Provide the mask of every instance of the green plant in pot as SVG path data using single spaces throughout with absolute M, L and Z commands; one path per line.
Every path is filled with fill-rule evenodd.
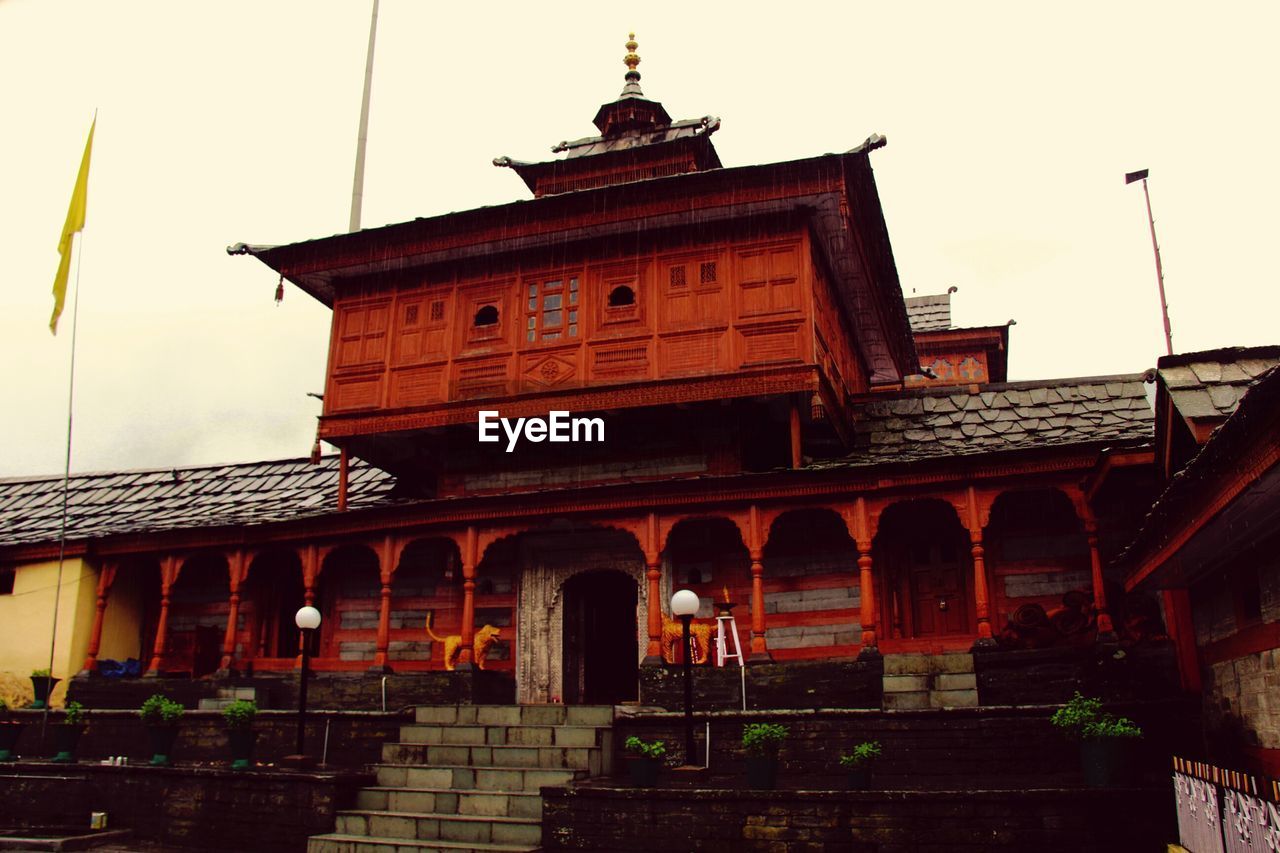
M 749 788 L 760 789 L 772 789 L 776 787 L 779 751 L 790 731 L 784 726 L 771 723 L 752 723 L 744 726 L 742 740 L 745 757 L 747 784 Z
M 46 668 L 33 670 L 30 677 L 32 683 L 35 699 L 30 708 L 35 709 L 43 709 L 48 707 L 49 697 L 54 687 L 60 680 L 52 676 L 50 670 Z
M 25 726 L 23 722 L 11 719 L 8 704 L 4 699 L 0 699 L 0 762 L 6 762 L 14 760 L 18 740 Z
M 867 741 L 856 744 L 850 752 L 843 754 L 840 758 L 840 765 L 846 769 L 849 790 L 863 790 L 869 787 L 871 776 L 872 765 L 879 759 L 882 753 L 882 744 L 878 741 Z
M 85 728 L 85 720 L 87 713 L 81 703 L 74 701 L 69 701 L 65 707 L 63 722 L 54 727 L 54 736 L 55 754 L 52 761 L 56 763 L 74 763 L 76 759 L 76 749 Z
M 241 699 L 234 702 L 223 709 L 223 715 L 227 728 L 229 746 L 232 762 L 231 766 L 234 771 L 251 768 L 254 746 L 257 734 L 253 729 L 253 722 L 258 710 L 255 702 Z
M 171 764 L 170 758 L 178 732 L 178 724 L 184 712 L 182 705 L 169 699 L 161 694 L 154 694 L 143 703 L 139 713 L 147 729 L 153 755 L 150 764 L 159 766 Z
M 667 750 L 663 740 L 645 741 L 636 736 L 629 736 L 623 745 L 627 755 L 627 765 L 632 784 L 637 787 L 654 787 Z
M 1109 787 L 1130 782 L 1134 776 L 1133 746 L 1142 735 L 1142 729 L 1129 719 L 1101 711 L 1101 699 L 1084 697 L 1077 691 L 1071 700 L 1051 716 L 1051 723 L 1070 737 L 1079 741 L 1082 773 L 1086 785 L 1095 788 Z

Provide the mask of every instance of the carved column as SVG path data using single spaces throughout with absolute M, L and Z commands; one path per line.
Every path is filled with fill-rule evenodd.
M 346 511 L 348 503 L 349 454 L 345 447 L 340 449 L 339 461 L 337 507 L 338 511 Z
M 86 660 L 84 666 L 84 673 L 93 673 L 97 671 L 97 658 L 99 654 L 106 606 L 110 589 L 114 581 L 119 565 L 115 563 L 104 563 L 98 577 L 96 611 L 88 646 Z
M 315 590 L 322 563 L 316 544 L 309 544 L 304 549 L 302 559 L 304 594 L 304 606 L 315 606 L 316 595 Z M 307 639 L 307 632 L 298 630 L 299 642 L 298 652 L 294 668 L 301 669 L 303 664 L 302 651 L 302 645 Z M 292 614 L 280 614 L 285 618 L 294 618 Z
M 396 568 L 396 550 L 394 538 L 389 534 L 384 537 L 379 554 L 381 591 L 376 653 L 373 665 L 370 669 L 370 673 L 389 673 L 393 670 L 389 664 L 389 639 L 393 576 Z
M 1090 554 L 1094 605 L 1096 617 L 1096 641 L 1102 643 L 1116 643 L 1118 639 L 1108 610 L 1102 562 L 1098 545 L 1097 523 L 1090 512 L 1085 520 L 1085 531 Z
M 161 563 L 161 591 L 160 610 L 157 625 L 153 656 L 146 675 L 152 677 L 158 676 L 163 666 L 168 637 L 168 615 L 171 601 L 170 597 L 172 586 L 176 581 L 180 566 L 178 559 L 173 556 L 167 556 Z
M 229 593 L 229 606 L 221 660 L 219 666 L 219 674 L 227 675 L 231 674 L 235 649 L 241 599 L 241 590 L 245 574 L 246 561 L 243 549 L 236 549 L 228 563 Z
M 764 600 L 763 569 L 763 542 L 758 507 L 753 505 L 750 509 L 749 518 L 749 539 L 748 546 L 752 584 L 751 623 L 752 632 L 749 657 L 751 662 L 767 662 L 772 660 L 767 648 Z
M 476 527 L 468 527 L 462 551 L 463 603 L 462 612 L 462 623 L 460 629 L 461 647 L 456 669 L 467 670 L 472 668 L 474 655 L 473 647 L 474 637 L 474 597 L 478 542 Z
M 661 551 L 656 514 L 650 513 L 647 520 L 645 557 L 647 589 L 647 627 L 648 641 L 644 661 L 644 665 L 657 665 L 662 663 L 661 652 L 662 615 L 660 586 L 661 576 Z
M 967 490 L 968 527 L 971 541 L 971 553 L 973 562 L 975 611 L 977 623 L 977 638 L 974 649 L 991 648 L 996 646 L 990 622 L 990 605 L 983 542 L 983 531 L 987 514 L 981 506 L 975 489 L 971 485 Z
M 855 505 L 854 528 L 856 546 L 858 553 L 859 582 L 861 637 L 862 649 L 858 657 L 873 657 L 879 655 L 876 623 L 877 619 L 875 589 L 873 573 L 872 542 L 872 535 L 867 513 L 865 498 L 858 497 Z

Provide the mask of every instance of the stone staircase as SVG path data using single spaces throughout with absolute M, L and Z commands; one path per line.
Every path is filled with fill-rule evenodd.
M 222 710 L 234 702 L 240 700 L 257 701 L 256 689 L 252 687 L 230 687 L 226 688 L 220 687 L 217 691 L 216 697 L 202 698 L 198 701 L 198 710 Z
M 383 745 L 383 763 L 376 766 L 378 785 L 359 791 L 356 809 L 337 812 L 335 832 L 310 838 L 307 853 L 429 853 L 433 851 L 487 851 L 515 853 L 539 850 L 541 841 L 541 787 L 611 772 L 613 707 L 609 706 L 516 705 L 504 706 L 465 705 L 417 707 L 414 723 L 400 727 L 400 742 Z
M 884 654 L 883 705 L 885 710 L 925 709 L 934 708 L 975 707 L 978 702 L 973 656 L 967 653 L 942 654 Z

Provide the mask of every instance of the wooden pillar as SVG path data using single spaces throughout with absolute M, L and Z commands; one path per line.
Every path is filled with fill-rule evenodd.
M 389 638 L 392 597 L 392 584 L 395 567 L 396 551 L 394 538 L 389 534 L 384 537 L 379 555 L 380 569 L 381 593 L 376 652 L 373 666 L 369 670 L 373 673 L 388 673 L 392 671 L 389 661 Z
M 647 624 L 648 640 L 644 663 L 648 665 L 657 665 L 662 662 L 661 653 L 662 607 L 660 587 L 661 571 L 661 552 L 656 514 L 650 513 L 647 520 L 645 557 L 646 565 L 647 595 Z
M 110 589 L 114 581 L 118 568 L 118 563 L 104 563 L 98 577 L 96 610 L 88 645 L 87 654 L 84 666 L 84 673 L 92 673 L 97 671 L 97 658 L 99 654 L 106 606 Z
M 968 526 L 971 543 L 971 554 L 973 562 L 975 610 L 977 625 L 977 638 L 974 648 L 987 648 L 996 646 L 990 622 L 990 608 L 983 542 L 983 514 L 979 505 L 976 490 L 971 486 L 967 488 Z
M 161 600 L 152 659 L 146 674 L 152 677 L 158 676 L 163 666 L 168 637 L 168 618 L 172 585 L 176 580 L 180 565 L 177 557 L 167 555 L 161 563 Z
M 791 468 L 797 469 L 803 466 L 801 421 L 799 405 L 796 398 L 793 394 L 790 401 L 789 419 L 790 423 L 790 440 Z
M 231 674 L 234 658 L 241 597 L 241 589 L 245 574 L 245 555 L 242 549 L 238 549 L 232 554 L 228 564 L 229 594 L 229 607 L 219 670 L 220 674 Z
M 1202 686 L 1199 657 L 1191 609 L 1188 589 L 1163 589 L 1161 593 L 1164 605 L 1164 612 L 1166 627 L 1175 650 L 1182 688 L 1187 692 L 1200 693 Z
M 767 647 L 764 600 L 763 570 L 763 541 L 758 508 L 752 505 L 749 512 L 749 539 L 748 546 L 752 587 L 751 614 L 751 626 L 752 632 L 749 657 L 751 662 L 766 662 L 772 660 Z
M 316 585 L 321 568 L 321 563 L 317 546 L 311 543 L 304 548 L 302 559 L 304 594 L 304 606 L 315 606 L 316 595 L 315 591 Z M 307 639 L 307 632 L 299 630 L 299 639 L 295 667 L 300 670 L 303 665 L 302 645 Z M 281 614 L 285 618 L 294 618 L 294 614 Z M 316 648 L 317 656 L 320 649 Z M 324 627 L 322 622 L 320 631 Z
M 865 499 L 860 497 L 855 504 L 855 542 L 858 553 L 859 580 L 861 637 L 861 648 L 860 657 L 878 655 L 877 620 L 875 588 L 873 575 L 872 538 L 867 515 Z
M 462 623 L 460 629 L 461 647 L 456 669 L 471 669 L 474 663 L 474 597 L 478 542 L 476 527 L 467 527 L 462 555 L 463 596 Z
M 347 510 L 348 498 L 349 458 L 348 450 L 344 447 L 340 449 L 339 460 L 338 485 L 337 506 L 339 511 L 343 511 Z
M 1096 638 L 1098 642 L 1115 643 L 1118 639 L 1107 606 L 1105 582 L 1098 542 L 1097 525 L 1090 512 L 1085 521 L 1085 529 L 1091 560 L 1093 594 L 1096 623 Z

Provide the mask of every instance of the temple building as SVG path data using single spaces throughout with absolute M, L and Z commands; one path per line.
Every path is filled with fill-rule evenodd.
M 259 702 L 279 705 L 299 658 L 293 613 L 305 602 L 320 608 L 317 701 L 371 708 L 384 675 L 397 705 L 469 697 L 489 701 L 670 704 L 673 626 L 665 606 L 675 588 L 695 590 L 708 631 L 721 602 L 733 603 L 752 707 L 936 707 L 1057 701 L 1097 675 L 1099 658 L 1122 668 L 1117 690 L 1179 690 L 1175 647 L 1163 626 L 1169 605 L 1111 565 L 1137 534 L 1168 473 L 1216 423 L 1182 411 L 1168 372 L 1008 382 L 1009 324 L 953 328 L 949 294 L 904 298 L 871 166 L 880 135 L 841 153 L 771 164 L 724 167 L 713 144 L 720 118 L 674 119 L 642 90 L 632 41 L 622 93 L 595 113 L 596 135 L 557 144 L 553 161 L 494 160 L 520 178 L 532 198 L 281 246 L 233 246 L 333 310 L 320 439 L 341 450 L 337 457 L 72 477 L 65 571 L 79 585 L 63 611 L 56 676 L 80 675 L 71 690 L 103 706 L 127 707 L 157 679 L 196 698 L 227 682 L 258 688 Z M 22 614 L 32 639 L 0 647 L 0 668 L 23 676 L 49 652 L 36 614 L 52 602 L 49 564 L 59 556 L 61 478 L 0 480 L 0 623 Z M 737 704 L 737 672 L 703 663 L 699 678 Z M 94 673 L 133 658 L 138 678 L 94 678 Z M 1203 374 L 1207 395 L 1218 401 L 1222 382 Z M 567 441 L 547 440 L 561 412 Z M 1051 661 L 1055 678 L 1025 678 Z

